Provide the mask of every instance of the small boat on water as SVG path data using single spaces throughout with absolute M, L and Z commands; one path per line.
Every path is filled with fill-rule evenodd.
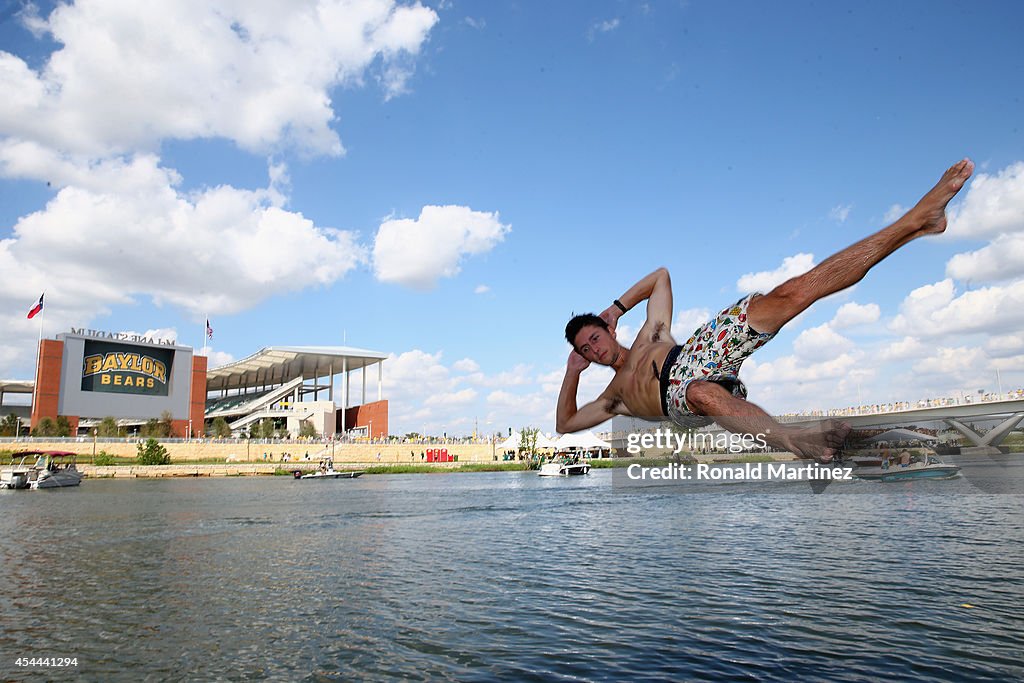
M 39 489 L 78 486 L 84 475 L 77 470 L 76 463 L 77 454 L 72 452 L 29 450 L 12 454 L 12 464 L 0 471 L 0 488 L 11 489 Z M 29 460 L 34 458 L 30 465 Z
M 293 470 L 293 476 L 297 479 L 324 479 L 355 478 L 361 476 L 364 471 L 348 470 L 335 470 L 332 459 L 321 460 L 319 467 L 315 470 L 306 474 L 301 470 Z
M 947 479 L 957 476 L 961 468 L 957 465 L 944 463 L 934 456 L 929 455 L 925 458 L 905 464 L 889 464 L 887 460 L 881 460 L 878 466 L 862 466 L 854 468 L 853 475 L 862 479 L 887 482 L 914 479 Z
M 539 476 L 569 476 L 588 475 L 591 468 L 590 464 L 584 461 L 577 456 L 565 457 L 556 457 L 540 466 Z

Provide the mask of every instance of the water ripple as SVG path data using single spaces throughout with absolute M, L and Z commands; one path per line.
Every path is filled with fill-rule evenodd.
M 607 681 L 632 680 L 1003 680 L 1024 678 L 1019 654 L 1024 648 L 1021 497 L 1008 495 L 931 495 L 937 489 L 902 486 L 890 496 L 853 484 L 859 495 L 808 496 L 803 488 L 786 485 L 784 494 L 728 484 L 692 493 L 619 491 L 606 470 L 586 478 L 544 481 L 532 473 L 367 477 L 310 487 L 286 478 L 158 481 L 90 481 L 67 496 L 4 495 L 0 528 L 6 541 L 0 569 L 7 580 L 0 651 L 79 657 L 79 673 L 96 680 L 468 680 Z

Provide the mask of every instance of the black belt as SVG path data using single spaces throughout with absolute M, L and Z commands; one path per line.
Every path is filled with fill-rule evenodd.
M 668 416 L 667 392 L 669 385 L 669 379 L 672 368 L 683 347 L 680 344 L 672 348 L 667 355 L 663 364 L 659 378 L 662 415 Z

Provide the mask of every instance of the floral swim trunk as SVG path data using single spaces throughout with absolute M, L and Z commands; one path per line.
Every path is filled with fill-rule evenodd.
M 774 337 L 774 333 L 758 333 L 747 324 L 747 311 L 750 301 L 761 294 L 755 293 L 746 296 L 697 329 L 685 344 L 674 347 L 667 356 L 660 375 L 662 412 L 680 427 L 697 427 L 710 424 L 713 419 L 695 414 L 686 403 L 686 391 L 691 382 L 697 380 L 711 381 L 723 386 L 735 396 L 746 399 L 747 389 L 738 376 L 740 367 L 747 357 Z

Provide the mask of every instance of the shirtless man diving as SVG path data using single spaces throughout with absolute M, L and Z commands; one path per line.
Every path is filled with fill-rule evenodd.
M 759 407 L 745 400 L 746 388 L 737 376 L 741 364 L 751 353 L 771 339 L 788 322 L 816 301 L 858 283 L 872 267 L 909 241 L 925 235 L 942 233 L 946 227 L 945 207 L 969 179 L 975 165 L 967 158 L 951 166 L 937 183 L 911 210 L 891 225 L 837 253 L 805 273 L 786 281 L 766 294 L 749 294 L 697 330 L 687 342 L 679 346 L 670 334 L 674 298 L 668 271 L 662 267 L 640 280 L 598 316 L 590 313 L 576 316 L 566 326 L 566 338 L 572 347 L 557 404 L 556 428 L 559 433 L 576 432 L 604 422 L 617 414 L 670 420 L 683 427 L 701 426 L 714 421 L 729 432 L 765 435 L 767 444 L 827 463 L 837 454 L 850 428 L 844 424 L 832 423 L 822 431 L 781 425 Z M 577 393 L 580 375 L 592 362 L 611 367 L 616 374 L 598 399 L 577 408 Z M 647 300 L 647 319 L 629 349 L 616 340 L 616 325 L 621 315 Z

